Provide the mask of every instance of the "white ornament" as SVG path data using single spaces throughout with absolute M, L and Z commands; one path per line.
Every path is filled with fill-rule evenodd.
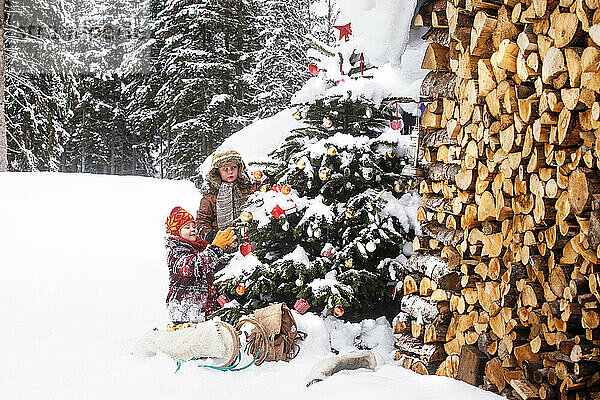
M 372 118 L 373 114 L 373 110 L 369 107 L 368 107 L 365 112 L 367 118 Z
M 362 174 L 364 179 L 369 180 L 373 178 L 373 169 L 369 167 L 366 167 L 362 169 Z
M 307 229 L 307 235 L 310 237 L 312 237 L 314 232 L 313 231 L 312 227 L 309 226 Z
M 318 229 L 315 229 L 313 233 L 315 238 L 320 239 L 322 234 L 322 232 L 320 228 L 316 228 Z
M 376 249 L 376 243 L 373 241 L 369 241 L 366 245 L 366 250 L 371 253 L 375 251 Z
M 303 286 L 304 283 L 302 279 L 297 279 L 295 282 L 296 286 L 300 287 Z
M 331 128 L 333 126 L 333 122 L 330 118 L 326 117 L 324 117 L 323 120 L 323 127 L 327 129 Z

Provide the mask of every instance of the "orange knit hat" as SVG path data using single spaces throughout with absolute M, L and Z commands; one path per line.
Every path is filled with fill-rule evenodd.
M 181 236 L 180 233 L 181 228 L 191 221 L 195 221 L 194 217 L 187 211 L 180 207 L 176 207 L 172 209 L 172 210 L 165 223 L 167 232 L 174 235 Z

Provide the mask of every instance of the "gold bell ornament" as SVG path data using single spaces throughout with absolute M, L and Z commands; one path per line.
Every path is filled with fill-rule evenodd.
M 345 214 L 348 219 L 350 219 L 354 218 L 356 214 L 355 210 L 349 208 L 349 209 L 346 210 Z
M 240 214 L 240 218 L 241 222 L 247 223 L 252 221 L 253 219 L 253 215 L 251 212 L 247 211 L 242 211 Z
M 296 168 L 301 169 L 299 170 L 304 170 L 306 166 L 306 161 L 302 158 L 296 162 Z
M 345 267 L 348 269 L 352 269 L 353 267 L 353 261 L 352 259 L 349 259 L 345 260 Z
M 396 155 L 395 151 L 390 149 L 386 153 L 386 157 L 390 159 L 394 159 L 396 156 Z
M 293 114 L 295 115 L 293 115 L 296 120 L 300 120 L 302 119 L 302 115 L 300 111 L 298 111 Z
M 319 170 L 319 178 L 324 182 L 330 179 L 331 175 L 331 170 L 327 167 L 321 167 Z
M 337 155 L 337 149 L 333 146 L 329 146 L 329 148 L 327 150 L 327 155 L 332 157 Z

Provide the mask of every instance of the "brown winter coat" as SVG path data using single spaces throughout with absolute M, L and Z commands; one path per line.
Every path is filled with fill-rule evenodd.
M 208 192 L 204 195 L 200 202 L 200 205 L 197 214 L 196 222 L 200 237 L 210 242 L 218 230 L 216 206 L 217 193 Z M 247 198 L 260 188 L 260 183 L 256 183 L 240 188 L 240 191 L 245 198 Z

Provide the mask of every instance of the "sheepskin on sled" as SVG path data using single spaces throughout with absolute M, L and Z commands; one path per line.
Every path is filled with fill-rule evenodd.
M 224 326 L 212 320 L 211 320 L 188 327 L 171 331 L 163 331 L 155 329 L 144 334 L 135 347 L 134 354 L 146 358 L 155 356 L 158 353 L 166 354 L 175 360 L 189 360 L 193 358 L 229 358 L 234 350 L 233 338 Z

